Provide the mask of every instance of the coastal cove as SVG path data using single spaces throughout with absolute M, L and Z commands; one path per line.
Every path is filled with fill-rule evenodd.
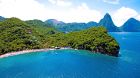
M 118 57 L 114 57 L 97 53 L 93 53 L 89 51 L 83 50 L 66 49 L 54 50 L 48 50 L 44 51 L 44 50 L 38 52 L 34 52 L 23 54 L 5 58 L 0 58 L 0 78 L 138 78 L 140 77 L 139 72 L 140 74 L 140 61 L 139 63 L 140 57 L 139 59 L 140 55 L 139 49 L 140 51 L 140 46 L 138 46 L 140 41 L 140 33 L 122 32 L 116 32 L 112 33 L 108 33 L 112 36 L 117 40 L 120 46 L 120 56 Z
M 0 78 L 140 78 L 140 0 L 0 0 Z
M 66 33 L 59 31 L 58 30 L 39 20 L 34 20 L 24 21 L 14 17 L 12 18 L 8 18 L 0 22 L 0 30 L 1 28 L 0 35 L 0 55 L 5 54 L 9 52 L 13 52 L 25 50 L 36 49 L 50 48 L 59 47 L 70 47 L 76 49 L 88 50 L 93 52 L 97 52 L 108 55 L 118 57 L 120 47 L 117 41 L 107 33 L 107 29 L 104 27 L 103 26 L 93 27 L 83 30 Z

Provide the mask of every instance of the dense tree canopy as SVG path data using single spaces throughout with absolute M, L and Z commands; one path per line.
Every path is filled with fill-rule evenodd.
M 31 20 L 29 25 L 29 20 L 28 23 L 24 22 L 17 18 L 9 18 L 2 22 L 0 22 L 0 54 L 2 54 L 8 52 L 21 50 L 30 49 L 39 48 L 43 48 L 43 46 L 42 44 L 46 43 L 45 42 L 46 36 L 47 34 L 51 34 L 53 32 L 54 34 L 56 30 L 52 29 L 54 28 L 48 27 L 43 26 L 45 27 L 43 27 L 41 23 L 34 21 L 36 22 L 32 21 Z M 34 22 L 34 23 L 30 23 L 32 22 Z
M 48 41 L 48 44 L 52 46 L 63 46 L 61 47 L 67 46 L 78 49 L 82 49 L 89 50 L 94 52 L 98 52 L 110 55 L 117 56 L 119 51 L 119 46 L 115 39 L 110 36 L 107 34 L 107 30 L 103 27 L 95 27 L 91 28 L 88 28 L 90 29 L 75 32 L 71 32 L 67 34 L 63 34 L 63 33 L 56 34 L 50 37 Z
M 32 30 L 30 26 L 19 19 L 15 18 L 9 18 L 11 19 L 7 19 L 7 20 L 0 23 L 0 54 L 2 54 L 8 52 L 21 50 L 28 49 L 37 48 L 41 48 L 41 35 L 37 33 L 33 28 Z
M 45 23 L 39 20 L 33 20 L 25 21 L 25 22 L 17 18 L 9 18 L 1 22 L 0 23 L 0 54 L 4 54 L 4 53 L 16 51 L 30 49 L 46 48 L 54 46 L 61 47 L 70 47 L 78 49 L 82 49 L 89 50 L 94 52 L 98 52 L 110 55 L 117 56 L 119 51 L 119 46 L 115 39 L 110 36 L 107 34 L 107 30 L 103 27 L 95 27 L 80 31 L 67 33 L 67 34 L 57 31 L 56 29 L 49 26 Z

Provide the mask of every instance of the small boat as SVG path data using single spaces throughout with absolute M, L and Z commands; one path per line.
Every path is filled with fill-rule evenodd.
M 60 47 L 55 47 L 55 49 L 60 49 Z

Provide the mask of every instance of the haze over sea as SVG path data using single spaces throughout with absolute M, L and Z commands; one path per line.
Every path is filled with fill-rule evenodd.
M 115 57 L 99 54 L 92 53 L 88 51 L 82 50 L 71 50 L 73 49 L 65 50 L 54 50 L 46 52 L 40 52 L 24 54 L 10 57 L 0 59 L 0 78 L 140 78 L 140 52 L 140 48 L 139 44 L 140 40 L 140 33 L 121 32 L 118 32 L 114 33 L 108 33 L 111 34 L 119 43 L 121 48 L 120 51 L 120 55 L 119 57 Z

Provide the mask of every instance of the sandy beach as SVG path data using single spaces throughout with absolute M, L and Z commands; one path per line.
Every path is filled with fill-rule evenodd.
M 14 52 L 10 52 L 2 55 L 0 55 L 0 59 L 1 58 L 12 56 L 23 54 L 27 53 L 36 52 L 43 51 L 56 50 L 55 48 L 48 48 L 44 49 L 38 49 L 26 50 Z M 62 49 L 70 49 L 68 48 L 59 48 Z

